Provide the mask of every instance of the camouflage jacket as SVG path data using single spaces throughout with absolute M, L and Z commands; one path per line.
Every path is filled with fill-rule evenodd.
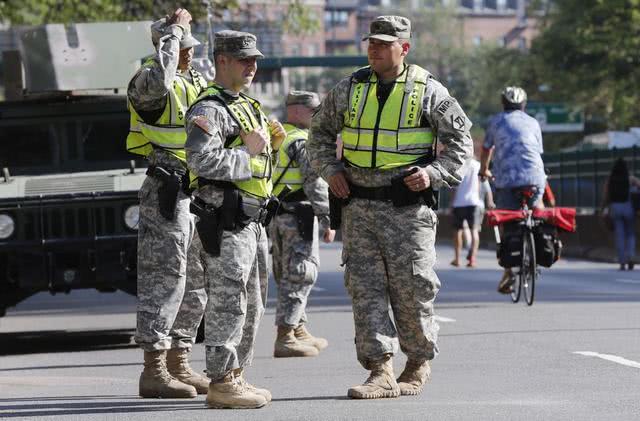
M 447 89 L 437 81 L 430 77 L 426 82 L 423 104 L 423 114 L 432 128 L 439 144 L 444 146 L 443 150 L 432 163 L 426 167 L 432 186 L 436 189 L 456 186 L 462 179 L 462 166 L 473 154 L 472 140 L 469 131 L 472 124 L 463 111 L 455 98 L 451 97 Z M 389 185 L 391 178 L 406 169 L 401 167 L 387 170 L 346 167 L 336 157 L 336 138 L 343 128 L 344 116 L 350 101 L 349 95 L 352 77 L 345 77 L 327 95 L 313 119 L 307 144 L 307 150 L 312 166 L 326 180 L 332 175 L 345 170 L 350 181 L 356 184 L 366 186 L 376 186 Z

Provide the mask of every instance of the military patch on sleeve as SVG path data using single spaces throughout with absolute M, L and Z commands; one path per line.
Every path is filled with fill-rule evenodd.
M 454 102 L 450 99 L 445 99 L 447 100 L 442 101 L 438 107 L 437 108 L 437 112 L 438 112 L 443 115 L 444 115 L 449 108 L 450 108 L 453 103 Z
M 451 121 L 451 125 L 455 130 L 460 131 L 464 131 L 466 126 L 466 119 L 464 116 L 458 115 L 457 116 L 452 114 L 450 117 Z
M 210 135 L 212 135 L 212 131 L 210 123 L 206 117 L 201 115 L 200 115 L 193 118 L 193 123 L 206 133 Z

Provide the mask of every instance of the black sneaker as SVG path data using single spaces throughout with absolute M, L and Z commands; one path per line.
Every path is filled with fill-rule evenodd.
M 631 261 L 627 263 L 628 270 L 633 270 L 634 268 L 635 263 Z

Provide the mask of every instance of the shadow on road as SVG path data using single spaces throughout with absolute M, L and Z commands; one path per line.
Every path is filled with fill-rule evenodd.
M 132 340 L 133 330 L 114 330 L 71 332 L 63 330 L 37 332 L 20 332 L 0 333 L 0 341 L 3 345 L 0 349 L 0 355 L 10 355 L 44 353 L 123 349 L 137 346 Z
M 158 399 L 148 399 L 142 400 L 136 396 L 90 396 L 88 397 L 66 397 L 52 398 L 42 397 L 9 399 L 13 401 L 21 401 L 25 404 L 6 405 L 0 404 L 0 411 L 12 411 L 0 413 L 0 418 L 27 418 L 47 416 L 81 415 L 104 414 L 126 414 L 148 412 L 159 412 L 202 409 L 204 405 L 202 401 L 193 401 Z M 85 400 L 88 402 L 67 402 L 55 403 L 55 400 Z M 47 400 L 46 404 L 30 403 L 31 401 L 37 402 Z M 103 399 L 111 399 L 107 402 L 94 402 Z M 131 400 L 118 402 L 114 399 Z

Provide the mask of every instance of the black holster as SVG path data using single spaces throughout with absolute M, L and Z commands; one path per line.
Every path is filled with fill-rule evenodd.
M 332 230 L 336 230 L 340 229 L 342 221 L 342 208 L 349 203 L 349 199 L 342 199 L 335 196 L 329 189 L 329 197 L 330 219 L 330 227 Z
M 262 225 L 266 228 L 270 223 L 273 218 L 277 213 L 280 206 L 280 201 L 276 196 L 271 196 L 267 201 L 264 206 L 264 214 L 261 221 Z
M 160 180 L 161 184 L 158 190 L 159 212 L 166 220 L 174 220 L 175 216 L 178 195 L 183 185 L 183 179 L 184 175 L 176 171 L 168 171 L 162 167 L 152 166 L 147 170 L 147 174 Z
M 411 191 L 404 181 L 403 179 L 419 170 L 418 168 L 414 168 L 396 176 L 391 179 L 391 199 L 394 207 L 401 207 L 413 205 L 420 203 L 424 200 L 424 204 L 436 211 L 438 207 L 438 191 L 434 190 L 430 187 L 423 191 L 417 192 Z
M 310 204 L 303 204 L 299 203 L 295 205 L 295 213 L 298 230 L 301 236 L 304 241 L 313 241 L 314 228 L 315 216 L 313 208 Z
M 198 222 L 196 222 L 196 228 L 204 250 L 209 254 L 213 256 L 219 256 L 223 232 L 223 225 L 221 221 L 219 209 L 212 208 L 208 206 L 202 200 L 196 199 L 190 203 L 190 211 L 198 217 Z

